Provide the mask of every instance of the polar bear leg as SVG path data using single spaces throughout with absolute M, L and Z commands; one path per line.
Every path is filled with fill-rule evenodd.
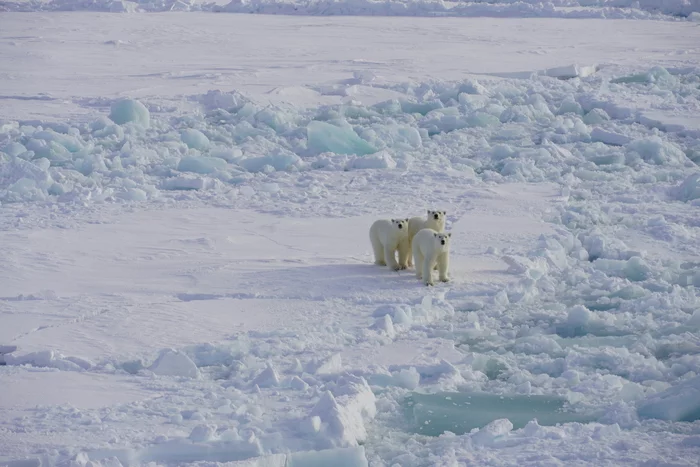
M 418 249 L 414 249 L 413 255 L 414 257 L 414 262 L 415 266 L 416 276 L 418 279 L 422 279 L 422 267 L 423 263 L 425 260 L 422 254 Z
M 411 255 L 411 251 L 406 238 L 400 242 L 398 246 L 399 258 L 399 265 L 402 270 L 408 268 Z
M 378 236 L 375 232 L 371 232 L 370 238 L 374 255 L 375 260 L 374 264 L 382 266 L 386 265 L 384 258 L 384 250 L 380 240 Z
M 443 253 L 438 257 L 437 264 L 439 275 L 439 280 L 443 282 L 448 282 L 449 280 L 448 276 L 449 262 L 449 257 L 447 253 Z
M 384 247 L 384 259 L 386 264 L 393 270 L 398 271 L 400 268 L 399 264 L 396 261 L 395 252 L 397 248 L 393 245 L 386 244 Z
M 409 268 L 414 266 L 414 260 L 412 252 L 412 240 L 409 235 L 409 239 L 407 241 L 407 248 L 408 256 L 407 260 L 406 265 Z
M 430 257 L 424 257 L 422 264 L 422 279 L 425 285 L 430 286 L 434 285 L 432 277 L 432 271 L 434 262 L 434 258 Z

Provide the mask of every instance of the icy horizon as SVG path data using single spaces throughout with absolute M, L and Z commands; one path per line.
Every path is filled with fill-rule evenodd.
M 493 0 L 471 1 L 415 0 L 312 0 L 304 1 L 282 0 L 227 0 L 211 1 L 189 0 L 41 0 L 7 0 L 0 3 L 0 11 L 84 11 L 122 13 L 155 12 L 202 12 L 316 16 L 382 16 L 457 17 L 536 18 L 558 18 L 643 19 L 676 21 L 681 20 L 700 21 L 700 0 L 558 0 L 543 2 L 536 0 Z

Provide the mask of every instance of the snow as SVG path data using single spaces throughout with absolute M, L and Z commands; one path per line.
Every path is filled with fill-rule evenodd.
M 191 378 L 198 378 L 200 375 L 196 365 L 187 355 L 172 349 L 164 349 L 155 361 L 149 368 L 155 375 L 168 376 L 179 376 Z
M 321 424 L 318 435 L 321 439 L 321 443 L 327 447 L 352 447 L 365 442 L 367 437 L 365 423 L 376 415 L 375 396 L 364 378 L 360 377 L 354 377 L 349 375 L 340 377 L 333 390 L 324 392 L 317 403 L 310 412 L 310 417 L 319 417 Z
M 462 2 L 377 0 L 287 1 L 18 1 L 1 4 L 0 52 L 12 66 L 0 75 L 0 434 L 0 464 L 12 466 L 122 467 L 144 465 L 320 466 L 533 465 L 696 465 L 700 455 L 698 403 L 700 364 L 700 223 L 700 132 L 699 5 L 695 0 Z M 411 272 L 374 266 L 366 231 L 375 219 L 420 215 L 427 209 L 445 209 L 451 238 L 450 282 L 426 289 Z
M 604 130 L 598 127 L 597 127 L 592 130 L 590 134 L 591 140 L 595 142 L 599 142 L 610 145 L 620 146 L 624 146 L 632 141 L 628 136 L 610 131 Z

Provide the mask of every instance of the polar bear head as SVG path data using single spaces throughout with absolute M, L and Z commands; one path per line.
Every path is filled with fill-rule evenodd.
M 434 236 L 437 248 L 442 251 L 447 251 L 449 248 L 451 237 L 451 233 L 440 233 L 434 232 Z
M 408 221 L 410 220 L 407 218 L 405 219 L 391 219 L 392 225 L 395 228 L 400 230 L 407 231 Z
M 435 221 L 444 223 L 446 216 L 446 211 L 442 210 L 428 210 L 427 213 L 427 219 L 430 221 Z

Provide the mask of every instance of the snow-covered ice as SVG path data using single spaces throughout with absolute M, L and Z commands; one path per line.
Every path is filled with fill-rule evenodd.
M 463 2 L 378 0 L 288 1 L 13 1 L 0 3 L 0 167 L 0 464 L 15 467 L 125 467 L 143 465 L 262 466 L 645 465 L 696 466 L 700 453 L 700 72 L 700 5 L 696 0 Z M 450 282 L 427 288 L 410 272 L 374 266 L 367 231 L 374 219 L 421 215 L 427 209 L 445 209 L 451 235 Z

